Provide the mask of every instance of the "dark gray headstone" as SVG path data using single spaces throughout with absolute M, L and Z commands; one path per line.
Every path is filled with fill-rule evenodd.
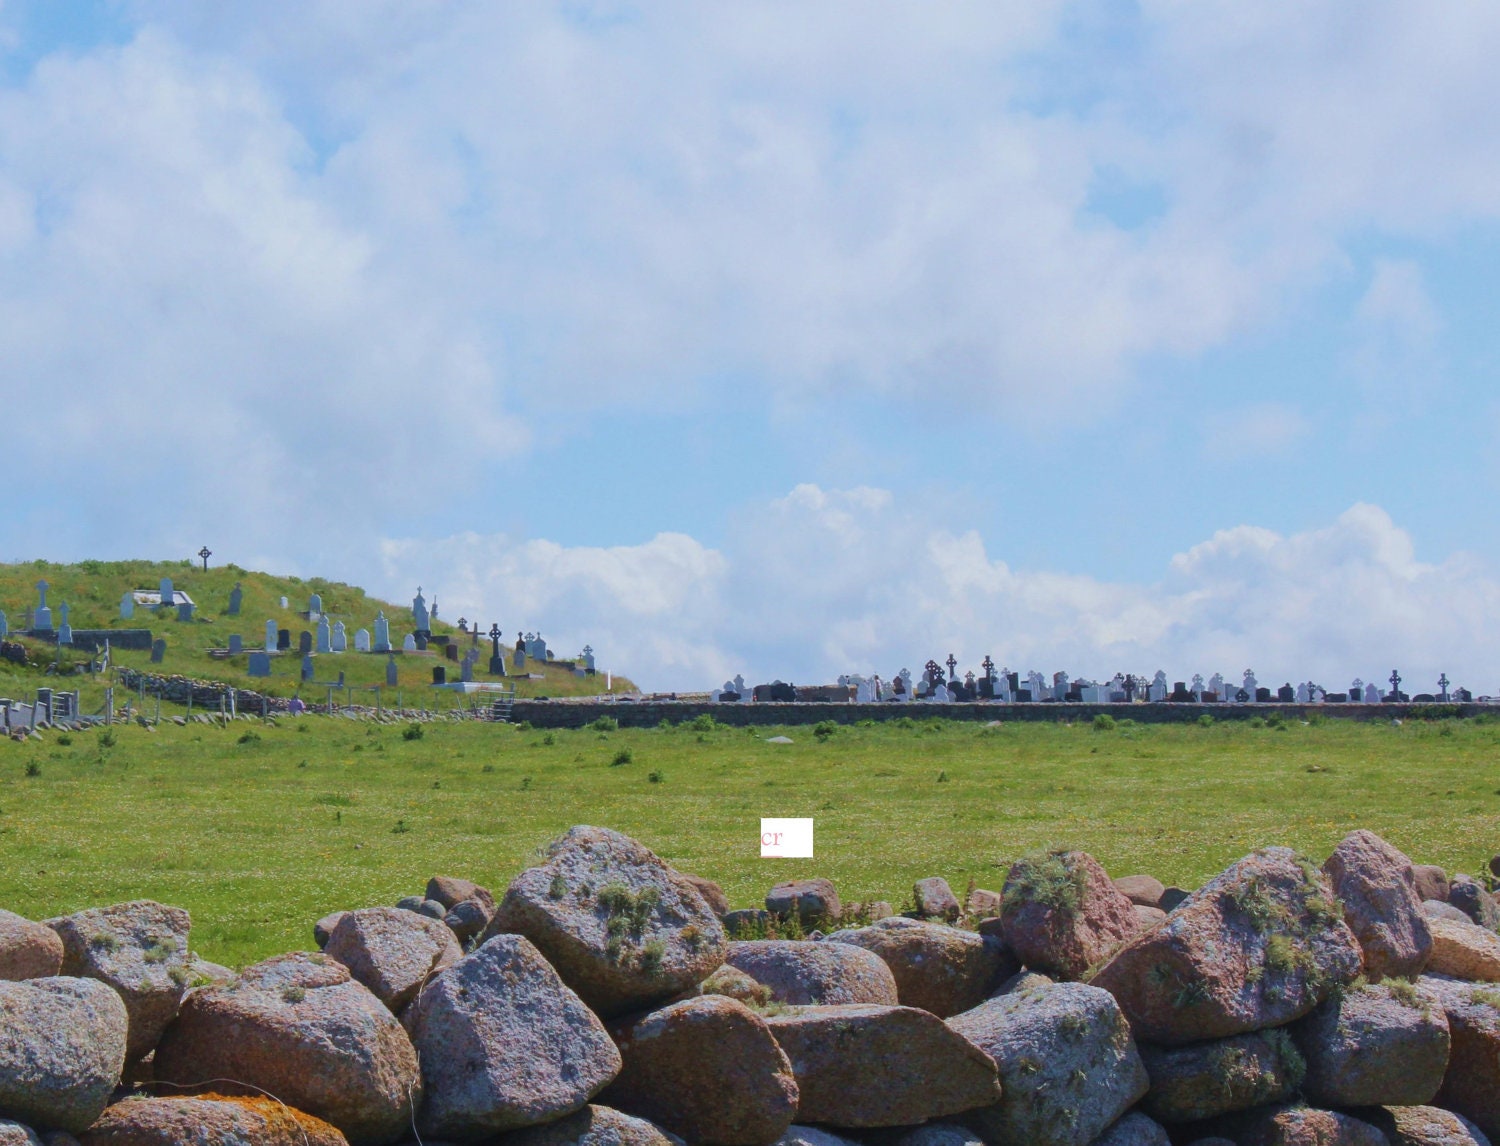
M 446 684 L 446 666 L 439 665 L 432 668 L 432 683 L 435 685 L 441 685 Z
M 459 660 L 458 651 L 459 648 L 456 642 L 450 640 L 444 647 L 445 658 L 450 661 L 456 662 Z
M 235 587 L 230 591 L 228 606 L 226 613 L 230 616 L 237 616 L 241 613 L 242 599 L 243 595 L 240 583 L 236 582 Z
M 243 650 L 243 640 L 241 634 L 231 634 L 228 639 L 228 648 L 231 655 L 235 655 L 240 654 Z
M 313 636 L 311 632 L 306 630 L 302 630 L 299 635 L 299 640 L 298 649 L 299 653 L 305 656 L 311 653 L 313 648 Z
M 395 687 L 398 683 L 398 668 L 394 656 L 389 656 L 386 668 L 386 684 L 390 687 Z
M 494 655 L 489 658 L 489 673 L 493 676 L 505 676 L 505 663 L 503 655 Z
M 271 667 L 269 654 L 263 651 L 253 651 L 249 654 L 247 672 L 250 677 L 262 678 L 271 676 Z
M 289 629 L 282 628 L 277 631 L 277 646 L 278 651 L 286 651 L 290 649 L 291 643 L 291 635 Z
M 150 661 L 154 664 L 160 664 L 163 660 L 166 647 L 166 643 L 164 639 L 158 638 L 152 643 Z
M 180 622 L 191 622 L 193 618 L 194 605 L 185 602 L 177 604 L 177 620 Z
M 429 635 L 426 631 L 417 631 L 414 636 L 417 651 L 426 651 L 428 645 Z
M 314 676 L 314 663 L 311 654 L 304 654 L 302 658 L 301 671 L 301 679 L 304 681 L 311 681 Z

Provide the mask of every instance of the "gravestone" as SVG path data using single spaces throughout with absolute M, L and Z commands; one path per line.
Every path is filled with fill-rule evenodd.
M 240 634 L 231 634 L 228 639 L 228 650 L 231 655 L 237 655 L 243 652 L 243 641 Z
M 417 650 L 417 644 L 415 636 L 409 633 L 403 638 L 402 649 L 403 653 L 415 653 Z
M 361 653 L 369 653 L 372 647 L 371 642 L 371 636 L 368 630 L 361 628 L 355 632 L 354 643 L 355 651 Z
M 175 591 L 172 579 L 168 577 L 162 577 L 159 583 L 159 603 L 161 608 L 168 609 L 175 607 Z
M 1056 701 L 1064 701 L 1069 691 L 1069 674 L 1065 672 L 1056 672 L 1053 677 L 1052 696 Z
M 1348 695 L 1350 701 L 1354 703 L 1359 703 L 1363 698 L 1364 682 L 1359 678 L 1355 678 L 1351 685 Z
M 52 632 L 52 622 L 51 611 L 46 602 L 46 595 L 49 585 L 44 579 L 35 584 L 39 593 L 40 603 L 34 613 L 30 624 L 28 628 L 35 632 L 48 633 Z
M 432 667 L 432 684 L 435 686 L 447 684 L 446 671 L 446 667 L 441 665 L 437 665 Z
M 154 664 L 158 664 L 162 663 L 166 649 L 166 643 L 164 639 L 158 638 L 152 643 L 150 658 L 150 662 Z
M 298 651 L 300 655 L 306 656 L 312 652 L 314 645 L 312 633 L 306 630 L 300 630 L 298 640 Z
M 331 639 L 331 650 L 335 653 L 343 653 L 347 651 L 347 641 L 346 628 L 344 622 L 340 621 L 333 624 Z
M 414 624 L 416 630 L 430 635 L 431 625 L 431 619 L 420 585 L 417 594 L 413 600 L 412 609 Z
M 276 646 L 279 651 L 289 651 L 291 647 L 291 630 L 284 628 L 277 629 L 277 637 Z
M 193 621 L 194 605 L 189 602 L 182 602 L 177 605 L 177 622 L 186 623 Z
M 58 646 L 70 646 L 74 640 L 69 619 L 69 605 L 64 601 L 59 608 L 60 618 L 58 633 Z
M 449 640 L 444 647 L 444 656 L 448 661 L 458 662 L 458 646 L 455 641 Z
M 1377 704 L 1381 702 L 1381 695 L 1379 690 L 1373 682 L 1365 686 L 1363 699 L 1365 704 Z
M 1255 701 L 1258 703 L 1270 703 L 1272 696 L 1270 689 L 1266 687 L 1257 687 L 1255 694 Z
M 539 662 L 545 662 L 548 658 L 546 645 L 544 640 L 539 633 L 527 644 L 527 653 L 528 657 Z
M 278 632 L 276 622 L 268 619 L 265 623 L 264 630 L 265 637 L 264 644 L 264 648 L 268 653 L 278 647 Z
M 518 671 L 526 666 L 527 662 L 527 655 L 524 647 L 518 645 L 514 654 L 514 666 Z
M 314 676 L 314 663 L 312 655 L 308 653 L 304 653 L 302 657 L 301 668 L 301 677 L 302 681 L 307 682 L 313 680 Z
M 319 614 L 316 639 L 318 653 L 325 654 L 332 652 L 332 632 L 327 616 Z
M 1252 700 L 1258 697 L 1258 691 L 1257 680 L 1252 670 L 1245 670 L 1243 682 L 1241 688 Z
M 309 619 L 315 619 L 323 614 L 323 604 L 321 595 L 317 593 L 313 593 L 310 597 L 307 611 Z
M 269 654 L 263 651 L 252 651 L 248 658 L 247 674 L 251 677 L 258 678 L 265 678 L 271 676 L 271 664 Z
M 473 671 L 474 660 L 477 654 L 473 654 L 472 651 L 464 656 L 461 665 L 461 681 L 465 683 L 472 683 L 474 678 Z
M 122 594 L 119 609 L 119 615 L 121 619 L 132 619 L 135 606 L 134 595 L 133 591 L 127 591 Z
M 1194 674 L 1192 679 L 1191 692 L 1196 700 L 1201 702 L 1205 691 L 1204 682 L 1201 674 Z
M 1295 694 L 1295 699 L 1297 703 L 1311 703 L 1312 699 L 1311 691 L 1307 683 L 1303 682 L 1297 686 Z
M 938 682 L 933 688 L 932 693 L 930 698 L 932 702 L 945 704 L 951 703 L 953 698 L 947 685 L 942 682 Z
M 287 597 L 283 595 L 279 599 L 279 606 L 282 610 L 286 610 L 289 606 L 289 602 Z
M 1194 703 L 1199 697 L 1189 690 L 1184 682 L 1174 682 L 1173 691 L 1168 695 L 1168 700 L 1175 703 Z
M 8 636 L 8 621 L 5 613 L 0 610 L 0 638 Z
M 489 658 L 489 675 L 504 677 L 506 674 L 506 666 L 504 654 L 496 653 Z
M 1153 702 L 1161 702 L 1165 701 L 1168 693 L 1167 684 L 1164 671 L 1158 670 L 1154 675 L 1148 690 L 1148 699 Z
M 398 668 L 394 656 L 388 653 L 388 659 L 386 667 L 386 684 L 390 687 L 396 687 L 399 680 Z
M 583 650 L 582 655 L 582 659 L 584 666 L 588 672 L 592 673 L 596 671 L 594 652 L 590 646 L 586 645 Z
M 874 681 L 860 676 L 856 687 L 855 703 L 864 704 L 870 704 L 876 702 L 876 693 Z
M 1208 685 L 1208 691 L 1213 693 L 1220 700 L 1226 699 L 1225 686 L 1222 674 L 1216 673 L 1210 678 Z
M 428 634 L 424 632 L 418 632 L 414 634 L 415 640 L 416 650 L 420 652 L 425 652 L 428 646 L 429 640 Z
M 239 616 L 241 611 L 243 594 L 240 582 L 236 582 L 229 595 L 228 607 L 225 613 L 229 616 Z
M 389 638 L 389 623 L 381 610 L 374 621 L 374 652 L 383 654 L 390 653 L 392 649 Z
M 1299 690 L 1292 687 L 1289 683 L 1284 683 L 1277 691 L 1277 701 L 1283 703 L 1291 703 L 1296 702 L 1299 698 L 1298 694 Z

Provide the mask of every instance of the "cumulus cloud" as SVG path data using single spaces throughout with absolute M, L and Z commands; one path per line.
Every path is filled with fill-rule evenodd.
M 1172 679 L 1256 669 L 1262 682 L 1313 679 L 1330 688 L 1346 688 L 1352 676 L 1381 680 L 1398 666 L 1417 692 L 1444 671 L 1478 692 L 1500 692 L 1491 657 L 1500 609 L 1500 577 L 1463 553 L 1430 563 L 1417 558 L 1410 536 L 1376 506 L 1358 503 L 1329 525 L 1287 536 L 1250 524 L 1226 530 L 1170 559 L 1158 580 L 1145 584 L 1109 582 L 1082 575 L 1015 569 L 991 553 L 980 535 L 934 530 L 886 491 L 863 488 L 840 491 L 805 485 L 742 516 L 721 550 L 679 535 L 661 535 L 640 545 L 608 549 L 566 548 L 544 541 L 465 535 L 430 544 L 387 542 L 384 573 L 394 595 L 444 569 L 441 592 L 448 614 L 497 615 L 507 629 L 541 629 L 555 650 L 570 653 L 590 642 L 606 664 L 653 689 L 707 688 L 740 671 L 753 680 L 829 681 L 848 672 L 891 674 L 953 653 L 971 669 L 987 654 L 1009 668 L 1099 677 L 1164 669 Z

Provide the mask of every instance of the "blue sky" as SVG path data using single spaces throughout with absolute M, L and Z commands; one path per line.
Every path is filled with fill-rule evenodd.
M 1500 129 L 1495 124 L 1500 15 L 1486 6 L 1260 9 L 1224 4 L 693 5 L 270 2 L 253 7 L 160 0 L 59 4 L 0 0 L 0 396 L 34 431 L 12 437 L 13 507 L 0 528 L 0 558 L 191 554 L 204 542 L 237 563 L 349 579 L 395 597 L 434 584 L 453 607 L 600 649 L 606 661 L 656 687 L 709 686 L 733 674 L 806 680 L 918 666 L 937 652 L 1049 672 L 1257 672 L 1280 679 L 1450 675 L 1497 694 L 1500 437 L 1494 278 L 1500 247 Z

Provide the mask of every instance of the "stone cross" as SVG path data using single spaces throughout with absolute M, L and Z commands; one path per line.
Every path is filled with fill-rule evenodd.
M 487 635 L 488 635 L 492 642 L 492 656 L 500 656 L 499 643 L 502 634 L 497 622 L 493 623 Z
M 208 559 L 212 555 L 212 551 L 205 545 L 199 550 L 197 555 L 202 559 L 204 572 L 208 570 Z
M 1398 671 L 1394 668 L 1388 682 L 1392 685 L 1393 700 L 1399 700 L 1399 686 L 1401 682 L 1401 678 Z
M 1440 699 L 1445 702 L 1449 700 L 1449 687 L 1450 683 L 1445 672 L 1440 675 L 1438 682 L 1440 689 Z
M 985 668 L 986 679 L 993 679 L 995 666 L 991 656 L 987 654 L 983 661 L 981 667 Z
M 955 657 L 951 652 L 946 662 L 948 670 L 948 676 L 950 680 L 956 679 L 955 671 L 957 662 Z

